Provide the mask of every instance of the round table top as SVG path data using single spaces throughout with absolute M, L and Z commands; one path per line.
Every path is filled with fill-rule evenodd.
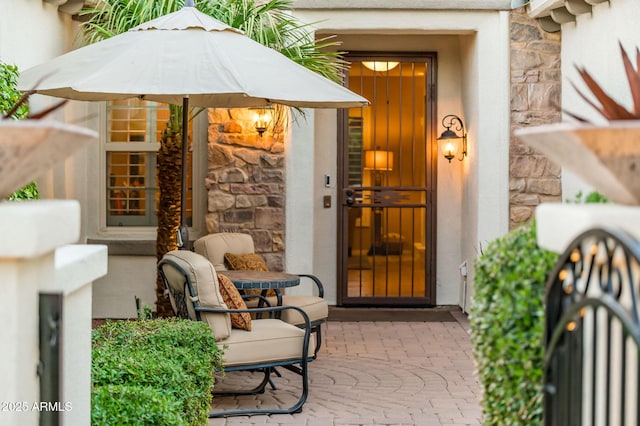
M 299 276 L 282 272 L 262 271 L 252 271 L 234 270 L 232 271 L 220 271 L 219 273 L 228 277 L 234 284 L 236 288 L 245 290 L 252 289 L 273 289 L 297 286 L 300 282 Z

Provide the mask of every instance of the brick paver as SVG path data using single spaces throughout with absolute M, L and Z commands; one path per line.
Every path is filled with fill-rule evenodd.
M 323 347 L 317 359 L 310 364 L 310 393 L 301 413 L 290 415 L 239 417 L 209 420 L 208 426 L 229 425 L 298 425 L 302 426 L 401 425 L 437 426 L 442 425 L 481 425 L 480 388 L 475 377 L 466 317 L 458 312 L 453 312 L 459 322 L 330 322 L 326 325 Z M 283 371 L 283 377 L 274 379 L 278 388 L 275 392 L 268 388 L 264 394 L 239 398 L 214 399 L 215 403 L 225 402 L 221 407 L 242 406 L 249 404 L 284 404 L 296 400 L 293 392 L 299 390 L 299 376 Z

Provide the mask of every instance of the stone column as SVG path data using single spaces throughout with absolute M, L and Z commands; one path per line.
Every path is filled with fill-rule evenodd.
M 271 270 L 283 271 L 284 252 L 285 184 L 283 129 L 282 119 L 274 118 L 272 125 L 262 136 L 258 135 L 251 120 L 251 109 L 209 109 L 209 118 L 208 173 L 205 184 L 208 191 L 208 211 L 206 223 L 208 233 L 227 232 L 243 232 L 252 236 L 256 252 L 262 256 Z M 284 110 L 280 110 L 281 116 L 286 114 Z
M 517 128 L 557 122 L 561 120 L 561 104 L 560 33 L 547 33 L 543 31 L 536 20 L 528 17 L 525 7 L 511 12 L 511 123 L 512 131 Z M 543 202 L 561 200 L 561 186 L 560 167 L 512 136 L 510 147 L 510 228 L 530 220 L 537 205 Z

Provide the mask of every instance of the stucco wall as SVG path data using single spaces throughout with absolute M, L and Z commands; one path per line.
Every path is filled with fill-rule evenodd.
M 474 274 L 473 261 L 480 254 L 482 246 L 508 231 L 508 170 L 509 164 L 508 151 L 509 127 L 509 12 L 486 14 L 477 24 L 477 33 L 463 45 L 462 66 L 465 71 L 462 78 L 463 90 L 462 99 L 468 121 L 469 141 L 469 162 L 465 164 L 465 175 L 462 208 L 461 262 L 467 262 L 468 276 L 462 280 L 463 287 L 459 294 L 466 297 L 461 304 L 467 311 L 472 302 Z
M 116 256 L 110 255 L 108 261 L 108 276 L 94 281 L 93 292 L 92 314 L 93 318 L 133 318 L 137 317 L 135 301 L 136 297 L 141 299 L 142 304 L 150 307 L 155 310 L 155 302 L 156 260 L 155 256 Z
M 562 103 L 564 109 L 584 117 L 595 123 L 603 123 L 604 119 L 593 109 L 586 104 L 568 82 L 575 83 L 581 90 L 588 92 L 577 73 L 574 65 L 586 68 L 589 72 L 613 98 L 628 108 L 632 103 L 622 62 L 618 42 L 622 43 L 635 64 L 635 49 L 640 46 L 640 36 L 635 17 L 640 16 L 640 2 L 633 0 L 613 0 L 593 6 L 592 13 L 577 16 L 576 22 L 562 25 L 562 73 L 565 83 L 562 89 Z M 563 171 L 562 188 L 566 198 L 572 198 L 579 191 L 589 191 L 590 187 L 569 172 Z
M 465 260 L 471 263 L 478 253 L 479 242 L 501 236 L 508 228 L 508 141 L 509 135 L 508 12 L 478 12 L 407 10 L 382 11 L 378 10 L 300 10 L 295 13 L 304 21 L 317 23 L 317 31 L 322 34 L 340 34 L 345 41 L 344 50 L 438 51 L 438 119 L 449 113 L 459 113 L 469 128 L 469 157 L 463 162 L 448 163 L 443 157 L 438 160 L 437 304 L 462 304 L 460 298 L 464 290 L 464 282 L 460 275 L 459 266 Z M 316 111 L 314 117 L 316 141 L 312 142 L 310 122 L 302 123 L 292 132 L 293 150 L 288 148 L 287 183 L 295 177 L 295 185 L 287 186 L 287 204 L 301 209 L 305 214 L 287 216 L 286 241 L 286 264 L 288 270 L 313 270 L 326 284 L 329 303 L 335 303 L 337 258 L 335 250 L 336 220 L 335 208 L 323 209 L 320 195 L 330 195 L 336 200 L 336 188 L 322 188 L 322 174 L 337 175 L 335 134 L 336 112 Z M 307 235 L 313 229 L 314 240 L 300 240 L 299 235 Z M 314 145 L 316 156 L 314 163 L 309 155 Z
M 0 17 L 0 60 L 4 62 L 17 65 L 20 69 L 24 69 L 61 54 L 70 49 L 76 24 L 69 15 L 59 14 L 56 6 L 37 0 L 20 1 L 10 0 L 0 0 L 0 9 L 2 13 Z
M 78 22 L 73 20 L 69 14 L 60 13 L 57 6 L 38 0 L 19 1 L 9 0 L 0 0 L 0 61 L 18 66 L 21 71 L 60 55 L 74 48 Z M 98 144 L 94 143 L 59 164 L 36 179 L 40 190 L 41 198 L 76 199 L 80 201 L 82 206 L 81 237 L 80 241 L 84 241 L 87 227 L 87 218 L 92 214 L 87 207 L 87 174 L 94 169 L 92 162 L 98 153 Z M 97 120 L 95 114 L 96 106 L 86 102 L 69 102 L 65 107 L 54 112 L 47 118 L 65 122 L 69 122 L 92 129 L 98 129 Z M 57 99 L 47 96 L 34 95 L 30 99 L 31 111 L 38 111 L 52 104 Z

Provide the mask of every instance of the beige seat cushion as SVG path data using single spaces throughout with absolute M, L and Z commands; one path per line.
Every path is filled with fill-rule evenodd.
M 328 315 L 328 303 L 325 299 L 315 296 L 293 295 L 283 295 L 283 306 L 295 306 L 304 310 L 309 317 L 311 322 L 323 320 L 327 319 Z M 295 325 L 300 325 L 304 323 L 303 317 L 297 311 L 291 310 L 285 310 L 282 312 L 281 319 L 286 322 Z
M 323 320 L 328 317 L 328 302 L 324 299 L 316 296 L 294 295 L 283 295 L 281 303 L 285 306 L 295 306 L 304 310 L 307 314 L 312 322 Z M 288 323 L 296 325 L 302 325 L 304 321 L 300 313 L 294 310 L 289 309 L 282 311 L 281 319 Z M 258 304 L 258 300 L 252 299 L 245 301 L 249 307 L 256 307 Z M 276 306 L 277 302 L 276 297 L 269 297 L 268 299 L 272 306 Z
M 252 320 L 252 332 L 236 329 L 232 329 L 230 336 L 219 343 L 225 345 L 223 360 L 226 367 L 301 358 L 302 354 L 302 346 L 304 339 L 304 330 L 280 320 L 275 319 Z M 315 339 L 309 339 L 309 354 L 313 354 L 315 347 Z
M 227 270 L 224 257 L 225 253 L 247 254 L 254 253 L 254 244 L 251 235 L 240 233 L 217 233 L 207 235 L 197 239 L 194 243 L 194 248 L 195 252 L 200 254 L 207 258 L 213 265 L 217 272 Z

